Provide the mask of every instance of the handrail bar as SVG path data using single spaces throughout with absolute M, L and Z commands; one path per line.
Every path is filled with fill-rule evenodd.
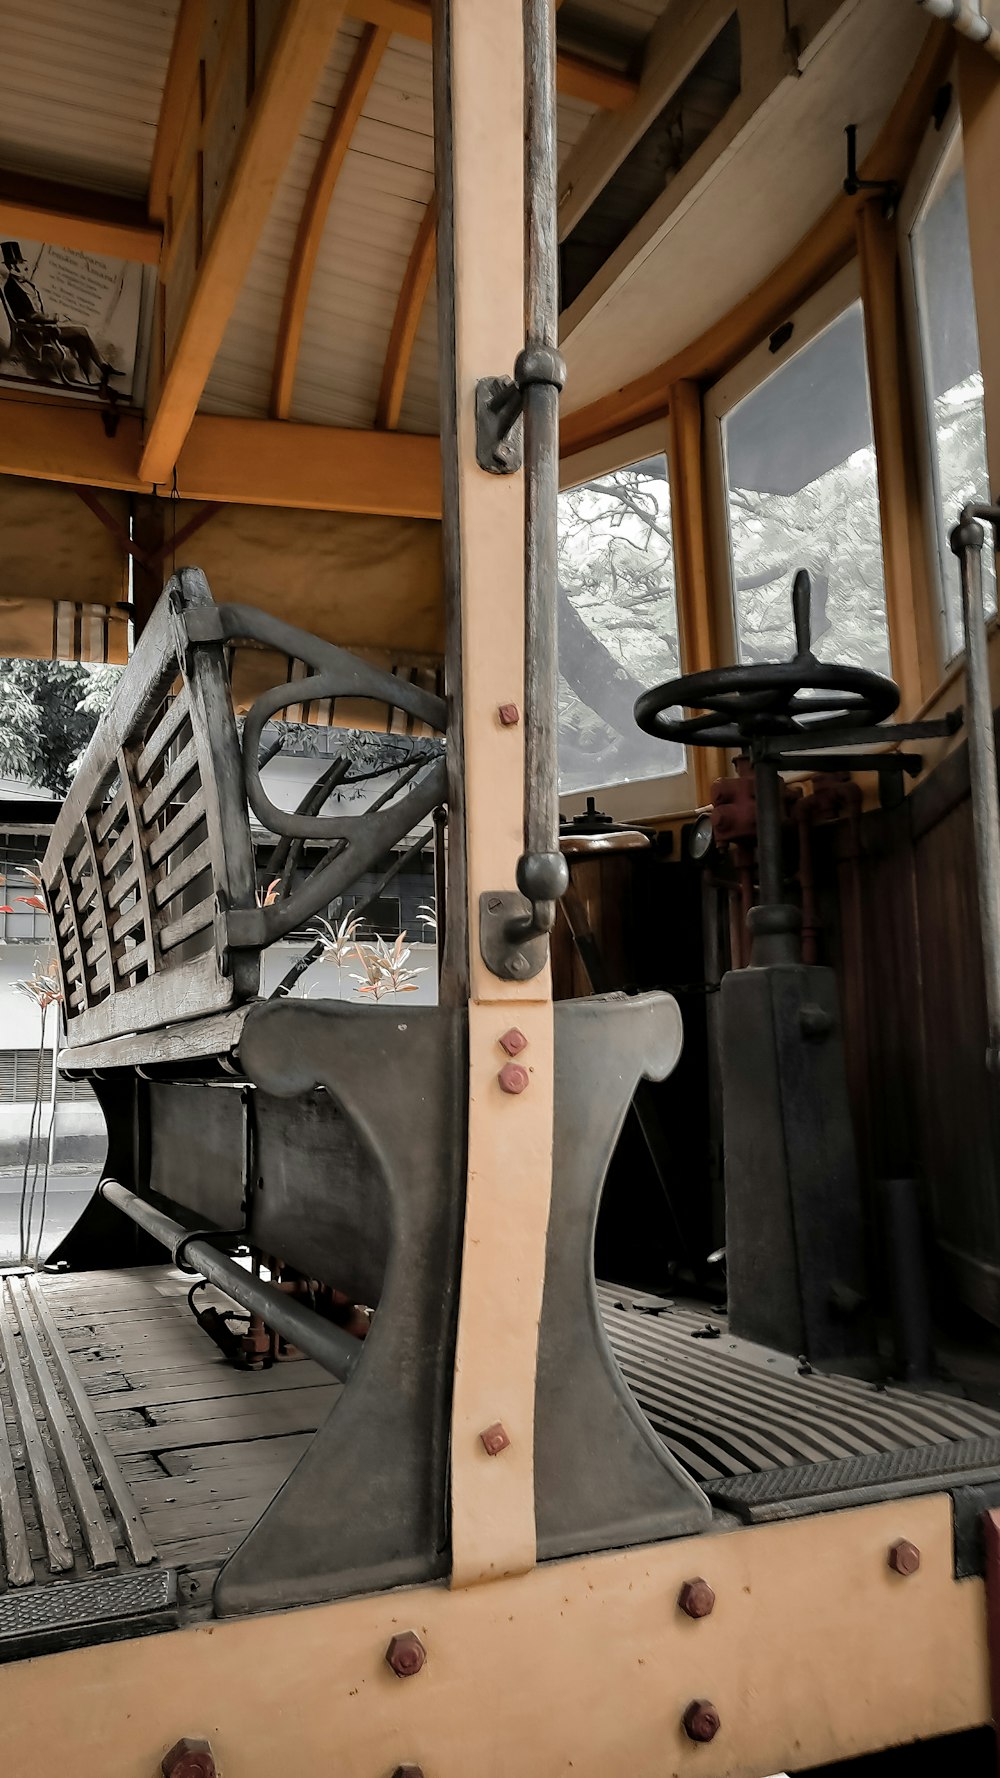
M 966 683 L 965 717 L 968 739 L 970 786 L 987 1013 L 987 1068 L 994 1073 L 1000 1072 L 1000 815 L 993 705 L 990 683 L 982 577 L 982 553 L 985 537 L 982 520 L 992 526 L 995 540 L 1000 534 L 1000 505 L 968 504 L 963 508 L 959 523 L 951 532 L 950 545 L 960 564 Z
M 201 1233 L 193 1236 L 179 1223 L 111 1177 L 104 1178 L 99 1186 L 101 1196 L 169 1250 L 175 1262 L 182 1245 L 184 1264 L 196 1270 L 250 1313 L 260 1315 L 264 1321 L 342 1382 L 346 1382 L 362 1354 L 360 1341 L 302 1306 L 284 1292 L 242 1268 L 230 1256 L 220 1253 Z

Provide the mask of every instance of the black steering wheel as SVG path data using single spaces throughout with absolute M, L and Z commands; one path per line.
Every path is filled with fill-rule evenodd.
M 846 730 L 879 724 L 895 712 L 901 696 L 895 682 L 873 671 L 845 664 L 820 663 L 810 650 L 811 581 L 808 572 L 800 569 L 794 577 L 792 599 L 796 641 L 796 656 L 787 663 L 724 667 L 686 675 L 644 692 L 636 701 L 633 714 L 639 727 L 656 738 L 700 746 L 733 747 L 755 738 L 801 734 L 804 747 L 819 741 L 829 743 Z M 671 714 L 678 705 L 706 713 L 688 718 Z

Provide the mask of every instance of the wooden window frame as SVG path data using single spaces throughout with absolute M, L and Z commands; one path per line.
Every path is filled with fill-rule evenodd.
M 912 233 L 939 189 L 958 165 L 964 165 L 962 120 L 957 98 L 957 86 L 953 80 L 954 97 L 940 130 L 932 123 L 926 132 L 908 177 L 896 218 L 909 373 L 913 393 L 914 429 L 927 567 L 927 595 L 935 656 L 934 684 L 927 691 L 935 690 L 964 659 L 964 648 L 949 651 L 946 611 L 947 590 L 941 570 L 937 532 L 938 483 L 927 376 L 911 244 Z M 996 615 L 989 624 L 991 634 L 999 625 Z
M 776 352 L 771 350 L 772 333 L 759 340 L 730 370 L 711 385 L 704 393 L 705 460 L 714 626 L 718 664 L 738 663 L 735 598 L 729 528 L 723 421 L 739 403 L 757 389 L 784 364 L 808 346 L 855 303 L 863 300 L 859 260 L 853 259 L 788 313 L 785 321 L 793 324 L 794 331 Z M 891 663 L 896 660 L 898 649 L 890 598 L 883 526 L 883 578 Z M 882 514 L 881 480 L 877 484 L 880 518 Z M 869 378 L 869 395 L 874 426 L 874 409 Z

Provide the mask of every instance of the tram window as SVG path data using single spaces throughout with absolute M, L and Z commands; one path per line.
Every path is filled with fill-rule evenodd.
M 958 576 L 948 537 L 963 505 L 971 499 L 989 500 L 984 407 L 960 139 L 957 131 L 939 161 L 930 185 L 909 222 L 909 246 L 929 440 L 934 532 L 946 657 L 950 660 L 963 646 Z M 996 610 L 996 584 L 991 549 L 983 552 L 985 598 L 990 614 Z
M 684 748 L 652 739 L 637 729 L 631 712 L 639 692 L 681 672 L 669 482 L 665 456 L 659 454 L 598 476 L 562 493 L 559 500 L 559 751 L 560 789 L 564 794 L 672 776 L 686 771 Z
M 883 571 L 877 473 L 866 366 L 863 316 L 860 301 L 844 301 L 857 286 L 855 268 L 806 306 L 710 393 L 708 406 L 720 422 L 721 469 L 732 588 L 736 656 L 744 664 L 788 659 L 794 651 L 790 590 L 795 571 L 805 567 L 812 578 L 812 643 L 817 656 L 889 673 L 890 653 Z

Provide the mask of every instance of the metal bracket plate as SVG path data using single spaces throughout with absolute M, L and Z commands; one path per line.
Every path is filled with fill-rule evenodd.
M 548 952 L 547 934 L 525 941 L 512 942 L 508 935 L 508 926 L 513 919 L 532 915 L 532 904 L 517 891 L 505 892 L 483 892 L 480 897 L 480 951 L 487 968 L 501 980 L 526 981 L 538 975 L 544 967 Z
M 523 467 L 523 425 L 520 410 L 521 395 L 513 378 L 504 376 L 480 378 L 476 386 L 476 452 L 478 465 L 488 473 L 502 475 L 516 474 Z

